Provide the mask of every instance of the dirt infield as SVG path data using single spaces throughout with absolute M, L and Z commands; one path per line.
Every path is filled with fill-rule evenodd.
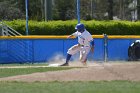
M 43 81 L 99 81 L 103 80 L 107 81 L 116 80 L 123 80 L 136 81 L 140 81 L 140 62 L 130 62 L 132 63 L 124 62 L 119 63 L 114 62 L 104 63 L 88 63 L 88 65 L 86 66 L 84 66 L 80 63 L 72 62 L 71 64 L 70 62 L 70 67 L 83 67 L 81 68 L 76 68 L 68 70 L 57 71 L 49 72 L 36 73 L 24 75 L 12 76 L 10 77 L 0 78 L 0 81 L 22 81 L 26 82 Z

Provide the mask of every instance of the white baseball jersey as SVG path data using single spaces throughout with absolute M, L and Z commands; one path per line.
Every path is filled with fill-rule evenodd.
M 78 42 L 80 45 L 89 46 L 90 46 L 90 41 L 94 40 L 93 39 L 91 34 L 90 34 L 86 29 L 83 33 L 79 32 L 78 31 L 72 34 L 73 35 L 77 37 L 78 37 Z

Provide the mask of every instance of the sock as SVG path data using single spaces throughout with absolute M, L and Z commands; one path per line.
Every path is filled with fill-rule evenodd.
M 68 54 L 67 53 L 66 63 L 68 63 L 72 55 Z

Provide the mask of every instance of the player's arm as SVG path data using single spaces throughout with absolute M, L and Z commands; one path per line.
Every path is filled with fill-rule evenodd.
M 76 32 L 72 34 L 67 37 L 68 38 L 77 37 L 77 32 Z
M 72 38 L 73 36 L 74 35 L 70 35 L 66 38 Z

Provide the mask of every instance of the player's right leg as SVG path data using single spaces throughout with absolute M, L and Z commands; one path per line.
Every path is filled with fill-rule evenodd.
M 83 65 L 88 65 L 86 64 L 87 58 L 87 54 L 83 53 L 83 51 L 80 51 L 80 58 L 79 59 Z
M 80 61 L 84 64 L 82 65 L 86 65 L 87 58 L 88 54 L 90 51 L 90 47 L 83 47 L 82 49 L 81 47 L 80 54 Z
M 67 53 L 66 62 L 60 66 L 68 66 L 70 64 L 68 64 L 71 57 L 71 56 L 75 54 L 79 51 L 80 51 L 80 47 L 79 44 L 77 44 L 73 46 L 69 49 Z

